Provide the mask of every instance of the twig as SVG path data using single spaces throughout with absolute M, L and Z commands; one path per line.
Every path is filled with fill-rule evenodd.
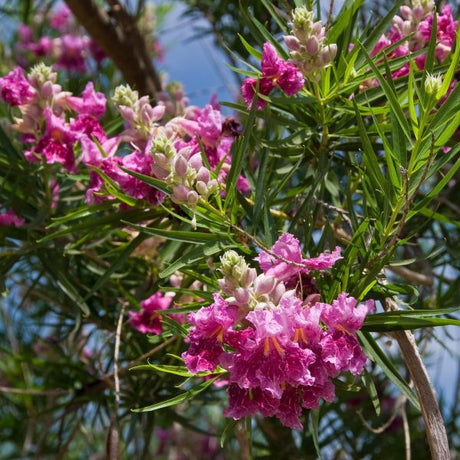
M 417 393 L 426 427 L 426 432 L 431 454 L 433 460 L 446 460 L 450 458 L 448 440 L 444 423 L 435 394 L 435 391 L 432 385 L 426 369 L 418 351 L 412 331 L 396 331 L 392 333 L 397 341 L 402 352 L 404 360 L 409 371 Z M 398 306 L 394 300 L 388 298 L 385 302 L 386 309 L 395 311 L 399 310 Z
M 120 460 L 120 439 L 117 424 L 117 418 L 120 402 L 120 388 L 118 364 L 119 360 L 119 352 L 121 339 L 121 335 L 126 304 L 125 302 L 121 302 L 121 310 L 118 319 L 115 338 L 113 374 L 114 380 L 115 402 L 115 406 L 112 414 L 107 437 L 106 447 L 107 459 L 110 460 Z
M 327 32 L 331 24 L 333 11 L 334 5 L 334 0 L 330 0 L 330 3 L 328 15 L 325 27 L 325 31 Z
M 235 429 L 235 433 L 240 449 L 240 456 L 241 460 L 251 460 L 251 454 L 249 442 L 247 432 L 245 426 L 245 420 L 243 419 L 236 424 Z
M 119 353 L 121 337 L 122 326 L 123 322 L 123 318 L 126 306 L 126 305 L 123 301 L 117 324 L 115 343 L 114 354 L 114 369 L 113 373 L 114 377 L 115 393 L 115 414 L 117 411 L 119 406 L 120 400 L 120 387 L 118 369 Z
M 73 390 L 58 389 L 50 390 L 45 390 L 23 389 L 4 386 L 0 386 L 0 392 L 4 393 L 19 394 L 33 396 L 54 396 L 64 394 L 68 394 L 73 392 Z
M 402 413 L 402 409 L 405 403 L 407 398 L 402 394 L 398 399 L 395 404 L 394 409 L 391 415 L 387 421 L 381 425 L 375 428 L 370 425 L 366 420 L 363 415 L 361 409 L 357 410 L 357 413 L 364 425 L 368 430 L 375 434 L 381 434 L 389 428 L 396 418 L 396 417 Z
M 410 432 L 407 414 L 405 404 L 401 409 L 401 414 L 403 422 L 404 437 L 405 441 L 405 446 L 406 460 L 411 460 L 411 447 Z
M 399 266 L 386 266 L 385 268 L 389 270 L 408 281 L 420 285 L 424 285 L 429 287 L 433 287 L 433 279 L 427 276 L 409 269 L 405 267 Z

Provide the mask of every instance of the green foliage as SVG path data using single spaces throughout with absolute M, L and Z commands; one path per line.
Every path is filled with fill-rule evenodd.
M 331 302 L 344 290 L 360 300 L 376 299 L 378 311 L 367 317 L 358 338 L 371 361 L 362 378 L 346 375 L 337 380 L 337 399 L 303 415 L 304 429 L 294 433 L 273 420 L 257 416 L 245 422 L 254 459 L 284 454 L 288 458 L 384 458 L 390 448 L 397 459 L 405 452 L 403 422 L 409 425 L 413 458 L 427 458 L 427 446 L 420 427 L 420 402 L 409 384 L 400 354 L 386 351 L 393 331 L 414 330 L 421 349 L 435 344 L 452 354 L 456 342 L 443 331 L 459 326 L 460 259 L 459 244 L 460 215 L 456 197 L 460 193 L 458 140 L 460 85 L 447 92 L 458 74 L 460 54 L 459 34 L 449 62 L 436 63 L 436 20 L 427 50 L 426 70 L 419 71 L 414 59 L 418 54 L 391 59 L 391 48 L 372 57 L 373 48 L 403 2 L 398 2 L 381 18 L 362 30 L 358 27 L 363 0 L 347 1 L 329 25 L 328 42 L 338 44 L 338 54 L 332 65 L 322 70 L 320 82 L 308 82 L 299 94 L 290 98 L 278 90 L 262 98 L 270 102 L 264 111 L 234 101 L 222 104 L 235 112 L 244 128 L 232 144 L 232 161 L 222 193 L 191 208 L 171 202 L 172 189 L 162 181 L 122 167 L 123 171 L 167 196 L 160 207 L 129 196 L 100 168 L 92 167 L 114 200 L 88 205 L 83 200 L 91 178 L 83 168 L 71 176 L 58 166 L 25 161 L 21 141 L 10 129 L 13 114 L 2 105 L 0 133 L 0 204 L 26 219 L 24 227 L 0 226 L 0 267 L 2 298 L 0 337 L 0 437 L 9 440 L 1 458 L 49 458 L 56 453 L 82 459 L 103 450 L 107 429 L 116 419 L 123 458 L 151 458 L 158 449 L 158 428 L 199 436 L 221 442 L 225 458 L 235 458 L 244 442 L 239 431 L 244 423 L 225 420 L 220 414 L 227 395 L 216 384 L 226 379 L 224 369 L 194 375 L 176 361 L 187 346 L 188 325 L 170 317 L 168 309 L 160 312 L 163 331 L 156 335 L 142 334 L 129 326 L 127 311 L 139 311 L 140 302 L 156 292 L 174 294 L 174 313 L 185 315 L 211 303 L 213 293 L 219 291 L 219 258 L 227 249 L 235 250 L 251 263 L 260 251 L 271 247 L 283 231 L 296 235 L 305 253 L 313 257 L 341 245 L 343 259 L 316 279 L 323 302 Z M 238 75 L 259 76 L 262 44 L 269 40 L 285 60 L 289 57 L 279 36 L 289 32 L 291 2 L 233 2 L 188 0 L 185 16 L 193 19 L 204 13 L 209 20 L 209 28 L 198 33 L 213 33 L 217 44 L 229 52 L 230 65 L 245 64 Z M 458 428 L 460 417 L 455 404 L 445 402 L 446 426 L 453 448 L 459 447 Z M 426 89 L 428 74 L 442 74 L 443 82 L 433 95 Z M 236 189 L 239 175 L 246 176 L 252 191 L 246 196 Z M 14 13 L 30 19 L 32 3 L 24 0 Z M 112 108 L 106 116 L 115 133 L 123 129 Z M 404 63 L 409 65 L 409 75 L 393 80 L 390 74 Z M 53 204 L 51 178 L 60 183 L 60 199 L 56 208 Z M 404 308 L 397 311 L 384 311 L 386 299 L 396 299 Z M 394 417 L 382 436 L 368 428 L 383 425 Z M 103 79 L 101 89 L 108 89 L 118 78 Z M 170 278 L 180 272 L 182 282 L 172 287 Z M 69 86 L 83 87 L 83 81 L 71 79 Z M 116 392 L 115 374 L 121 389 Z

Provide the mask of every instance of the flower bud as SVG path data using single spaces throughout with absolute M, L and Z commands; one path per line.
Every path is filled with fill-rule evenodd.
M 278 283 L 274 290 L 272 291 L 271 295 L 273 302 L 273 303 L 278 304 L 278 303 L 283 295 L 286 291 L 285 285 L 282 283 Z
M 247 269 L 243 274 L 241 278 L 241 284 L 246 287 L 248 287 L 253 283 L 257 276 L 257 271 L 253 268 L 247 268 Z
M 164 153 L 154 153 L 153 156 L 154 159 L 157 165 L 158 165 L 164 169 L 168 169 L 169 167 L 169 160 Z
M 318 40 L 316 36 L 312 35 L 312 36 L 308 38 L 305 45 L 306 49 L 309 54 L 314 55 L 318 53 L 320 47 L 319 44 Z
M 198 201 L 199 197 L 196 191 L 191 190 L 193 191 L 189 191 L 187 195 L 187 201 L 190 206 L 195 206 Z
M 443 79 L 442 80 L 442 75 L 438 74 L 439 75 L 432 75 L 428 73 L 427 74 L 425 81 L 425 90 L 427 94 L 431 95 L 435 95 L 440 89 L 442 85 Z
M 199 153 L 190 157 L 189 162 L 190 166 L 197 171 L 203 166 L 201 155 Z
M 273 289 L 275 285 L 275 278 L 272 276 L 262 274 L 258 276 L 254 282 L 254 288 L 255 292 L 259 295 L 269 294 Z
M 133 91 L 129 85 L 120 85 L 115 88 L 114 94 L 112 97 L 112 101 L 115 105 L 120 106 L 134 107 L 134 105 L 138 100 L 138 92 L 134 90 Z
M 174 197 L 182 202 L 188 201 L 187 200 L 188 194 L 190 190 L 186 187 L 183 185 L 173 186 L 173 191 Z
M 283 37 L 286 44 L 290 51 L 297 51 L 300 47 L 300 41 L 295 36 L 291 35 L 287 35 Z
M 197 191 L 200 195 L 206 196 L 208 194 L 208 190 L 206 185 L 205 183 L 201 181 L 197 181 L 195 185 L 195 187 Z
M 417 5 L 413 8 L 412 13 L 414 18 L 419 22 L 423 20 L 425 16 L 425 12 L 424 8 L 420 5 Z
M 201 181 L 207 184 L 209 182 L 210 178 L 210 173 L 208 169 L 204 167 L 201 167 L 198 171 L 197 178 L 196 176 L 197 181 Z
M 404 5 L 400 7 L 400 11 L 401 15 L 404 19 L 409 20 L 412 18 L 412 10 L 409 6 L 405 5 Z
M 36 88 L 42 86 L 46 82 L 56 83 L 57 73 L 53 72 L 52 68 L 42 63 L 38 63 L 40 64 L 35 65 L 28 74 L 27 77 L 32 86 Z
M 320 37 L 324 36 L 325 31 L 323 26 L 322 25 L 321 21 L 318 21 L 314 23 L 311 30 L 311 34 Z
M 247 305 L 249 301 L 250 297 L 248 290 L 240 287 L 238 287 L 234 292 L 233 294 L 237 303 L 243 305 Z
M 175 158 L 174 163 L 174 169 L 178 176 L 183 177 L 185 177 L 187 173 L 188 165 L 187 160 L 186 162 L 185 158 L 180 155 Z

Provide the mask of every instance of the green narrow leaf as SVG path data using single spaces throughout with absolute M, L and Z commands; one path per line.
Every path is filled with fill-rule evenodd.
M 250 55 L 254 56 L 257 60 L 261 61 L 262 57 L 262 52 L 258 51 L 247 42 L 243 36 L 238 33 L 238 37 L 239 37 L 243 45 Z
M 337 15 L 337 19 L 327 32 L 328 43 L 337 43 L 338 40 L 343 31 L 348 27 L 351 22 L 353 17 L 364 2 L 364 0 L 355 0 L 351 1 L 346 1 L 344 2 L 340 11 Z
M 230 419 L 227 423 L 221 435 L 220 440 L 220 447 L 223 448 L 227 440 L 233 432 L 236 425 L 237 425 L 238 421 L 239 420 Z
M 153 187 L 161 191 L 167 195 L 171 195 L 171 192 L 166 185 L 165 182 L 155 178 L 127 169 L 121 166 L 119 166 L 122 170 L 132 176 Z
M 105 284 L 116 271 L 119 268 L 127 261 L 131 254 L 147 237 L 147 236 L 143 234 L 139 234 L 136 238 L 129 242 L 116 260 L 110 263 L 110 267 L 105 271 L 103 275 L 99 278 L 90 291 L 85 297 L 84 300 L 88 299 Z
M 425 71 L 422 77 L 422 83 L 421 85 L 423 93 L 424 91 L 424 84 L 427 74 L 428 73 L 432 73 L 434 65 L 435 59 L 435 52 L 437 37 L 437 24 L 438 14 L 436 10 L 433 15 L 430 39 L 428 45 L 428 50 L 426 54 L 426 60 L 424 66 Z
M 51 255 L 48 253 L 46 254 L 39 254 L 40 259 L 46 268 L 53 276 L 57 284 L 62 291 L 74 304 L 80 308 L 82 312 L 85 317 L 89 316 L 90 310 L 84 299 L 81 296 L 76 290 L 72 281 L 67 275 L 67 272 L 59 267 L 55 260 L 50 259 Z
M 376 363 L 393 383 L 399 388 L 401 392 L 405 394 L 410 402 L 413 404 L 416 409 L 420 411 L 420 406 L 417 398 L 411 389 L 390 360 L 381 349 L 378 344 L 369 332 L 364 332 L 358 331 L 357 333 L 360 340 L 363 345 L 365 353 Z
M 373 71 L 379 82 L 386 96 L 392 110 L 392 111 L 405 135 L 411 144 L 412 144 L 411 132 L 405 115 L 397 98 L 397 96 L 391 87 L 382 74 L 377 68 L 372 59 L 366 51 L 361 43 L 358 44 L 362 49 L 366 60 Z
M 280 28 L 285 34 L 289 34 L 289 30 L 286 25 L 286 21 L 280 16 L 273 5 L 271 1 L 267 0 L 260 0 L 262 1 L 262 3 L 271 15 Z
M 367 166 L 367 170 L 373 179 L 373 184 L 377 189 L 382 187 L 386 182 L 377 159 L 376 154 L 372 146 L 372 144 L 368 136 L 366 128 L 364 124 L 356 102 L 353 99 L 353 104 L 355 109 L 357 120 L 358 126 L 358 130 L 362 141 L 363 151 L 365 162 Z
M 13 145 L 1 126 L 0 127 L 0 145 L 4 150 L 10 157 L 14 157 L 16 159 L 20 159 L 22 155 L 18 152 L 17 152 Z
M 318 458 L 322 459 L 321 452 L 319 441 L 319 419 L 320 415 L 319 413 L 319 409 L 314 409 L 310 411 L 310 421 L 311 423 L 310 428 L 310 432 L 312 436 L 313 442 L 316 452 Z
M 376 387 L 371 374 L 366 370 L 364 370 L 364 371 L 361 378 L 362 378 L 363 383 L 367 390 L 371 399 L 374 408 L 377 416 L 381 415 L 380 414 L 380 403 Z
M 173 406 L 184 402 L 193 398 L 197 395 L 202 392 L 214 383 L 214 382 L 219 376 L 211 379 L 204 382 L 198 386 L 179 395 L 165 401 L 141 408 L 131 409 L 132 411 L 137 413 L 148 412 L 158 410 L 164 408 Z
M 167 239 L 186 243 L 203 244 L 220 240 L 226 237 L 226 234 L 218 233 L 205 233 L 188 231 L 174 230 L 168 230 L 157 228 L 143 226 L 134 224 L 130 222 L 124 221 L 123 222 L 140 232 L 145 234 L 162 237 Z
M 228 249 L 234 248 L 236 245 L 227 241 L 218 241 L 204 244 L 196 248 L 185 254 L 169 266 L 159 274 L 160 278 L 165 278 L 171 276 L 174 272 L 179 270 L 186 266 L 197 263 L 210 256 Z

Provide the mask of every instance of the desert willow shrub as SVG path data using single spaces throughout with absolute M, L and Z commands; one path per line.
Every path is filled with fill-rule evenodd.
M 404 451 L 403 419 L 408 426 L 414 455 L 426 456 L 428 442 L 434 458 L 442 458 L 447 430 L 452 449 L 457 443 L 455 414 L 445 424 L 432 406 L 406 382 L 399 353 L 386 353 L 387 333 L 415 328 L 421 346 L 431 340 L 424 328 L 460 324 L 453 316 L 458 299 L 458 208 L 452 198 L 458 189 L 458 66 L 460 50 L 456 21 L 448 4 L 435 11 L 432 1 L 397 5 L 365 32 L 357 29 L 358 3 L 346 3 L 336 17 L 319 18 L 315 9 L 301 7 L 288 10 L 264 0 L 264 13 L 270 17 L 270 30 L 244 7 L 237 14 L 250 32 L 240 39 L 249 61 L 242 73 L 241 102 L 210 103 L 203 107 L 191 106 L 180 83 L 164 83 L 155 100 L 127 84 L 114 84 L 107 93 L 96 79 L 69 86 L 61 73 L 64 52 L 53 66 L 38 63 L 28 69 L 13 65 L 0 79 L 3 118 L 0 139 L 2 174 L 0 228 L 3 289 L 6 293 L 2 332 L 2 394 L 18 394 L 2 403 L 1 416 L 7 418 L 10 409 L 25 416 L 15 418 L 15 433 L 33 433 L 10 444 L 14 454 L 49 453 L 63 448 L 80 452 L 101 451 L 107 428 L 112 442 L 116 425 L 125 454 L 137 458 L 182 449 L 191 459 L 235 455 L 235 449 L 251 450 L 254 457 L 284 452 L 293 458 L 321 455 L 383 456 L 388 442 Z M 51 10 L 52 27 L 64 30 L 71 23 L 68 9 Z M 433 442 L 433 427 L 420 425 L 420 409 L 430 410 L 441 435 Z M 35 35 L 20 29 L 22 52 L 37 53 Z M 201 433 L 204 442 L 189 447 L 182 433 L 191 427 Z M 408 365 L 415 387 L 429 387 Z M 31 328 L 19 336 L 14 315 Z M 388 426 L 384 436 L 370 432 L 368 426 Z M 48 435 L 38 436 L 43 426 L 53 426 Z M 85 64 L 78 47 L 78 71 Z M 94 434 L 88 443 L 85 434 L 90 426 Z M 381 419 L 394 412 L 393 424 Z M 33 412 L 27 398 L 36 398 Z M 221 436 L 220 454 L 214 437 Z M 223 105 L 234 112 L 225 116 Z

